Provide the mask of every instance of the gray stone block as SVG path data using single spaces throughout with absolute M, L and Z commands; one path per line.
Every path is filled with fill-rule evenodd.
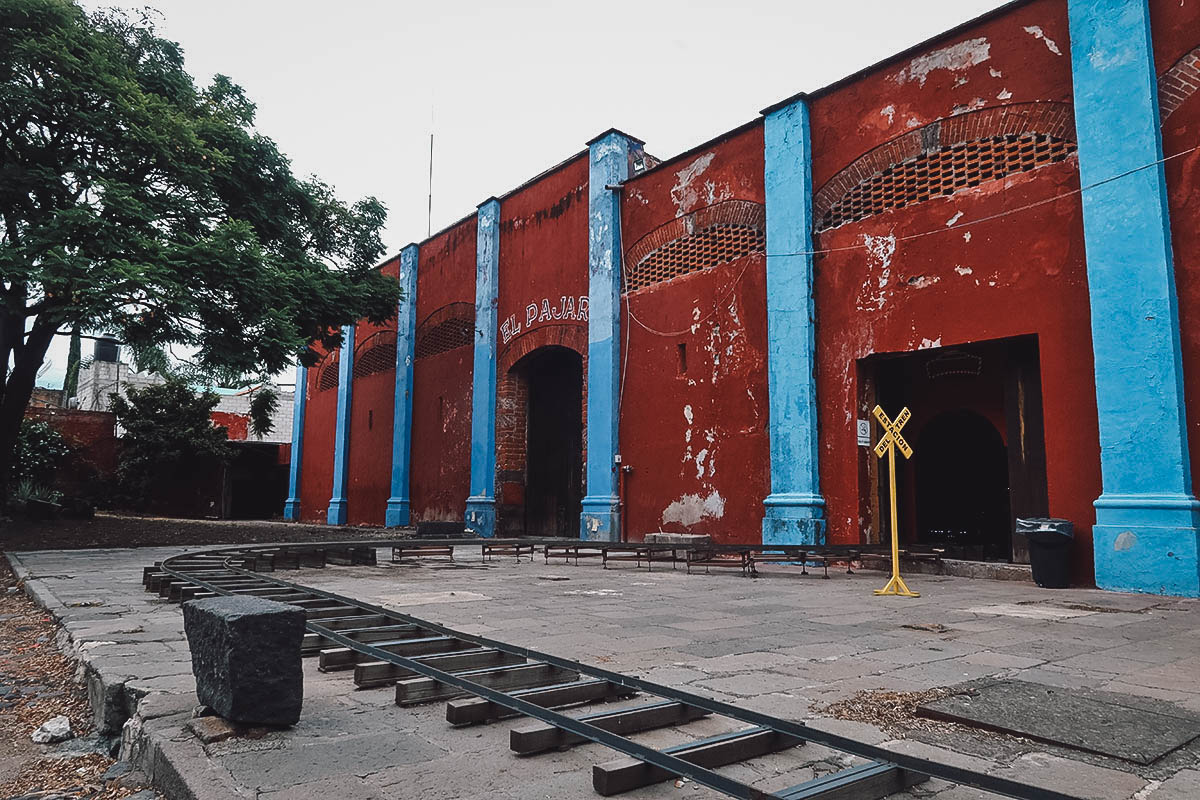
M 198 701 L 230 721 L 253 725 L 291 725 L 299 720 L 303 698 L 301 647 L 305 626 L 305 612 L 298 607 L 254 597 L 240 596 L 208 598 L 183 603 L 185 630 L 190 647 Z

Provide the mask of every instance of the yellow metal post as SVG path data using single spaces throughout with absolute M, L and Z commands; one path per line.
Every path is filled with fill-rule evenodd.
M 911 591 L 900 576 L 899 565 L 899 542 L 895 452 L 898 447 L 906 459 L 912 456 L 912 449 L 900 434 L 901 429 L 912 415 L 907 406 L 902 410 L 893 423 L 878 404 L 873 410 L 873 414 L 884 429 L 884 434 L 873 450 L 880 459 L 886 454 L 888 458 L 891 520 L 891 533 L 892 577 L 883 589 L 875 590 L 875 595 L 891 595 L 917 597 L 920 593 Z

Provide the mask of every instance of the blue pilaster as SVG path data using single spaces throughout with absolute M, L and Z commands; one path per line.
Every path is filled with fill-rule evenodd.
M 417 276 L 418 272 L 419 246 L 412 243 L 400 252 L 399 279 L 401 294 L 397 314 L 396 359 L 392 448 L 391 490 L 385 513 L 385 524 L 389 527 L 406 526 L 410 521 L 410 478 L 413 396 L 413 364 L 416 330 Z
M 619 397 L 620 345 L 619 327 L 621 274 L 620 201 L 618 185 L 629 177 L 632 161 L 641 156 L 642 142 L 615 130 L 611 130 L 589 142 L 589 317 L 588 322 L 586 494 L 582 501 L 580 535 L 584 540 L 615 541 L 620 537 L 620 502 L 616 470 L 619 441 L 618 401 Z
M 1097 524 L 1093 529 L 1096 581 L 1101 588 L 1193 596 L 1200 595 L 1199 504 L 1193 495 L 1186 433 L 1179 323 L 1164 170 L 1157 89 L 1147 0 L 1068 0 L 1081 184 L 1086 187 L 1082 197 L 1104 492 L 1095 502 Z
M 306 405 L 307 369 L 301 364 L 297 362 L 295 383 L 291 449 L 289 469 L 289 494 L 285 503 L 284 518 L 293 521 L 299 520 L 301 512 L 301 475 L 305 409 Z
M 327 522 L 331 525 L 341 525 L 347 523 L 347 497 L 349 442 L 351 422 L 351 410 L 355 337 L 355 325 L 348 325 L 343 328 L 343 342 L 340 353 L 338 390 L 335 432 L 332 493 L 327 512 Z
M 771 493 L 764 501 L 763 544 L 823 544 L 825 539 L 825 502 L 819 488 L 815 353 L 815 316 L 813 292 L 813 204 L 812 149 L 808 102 L 801 96 L 764 111 L 766 230 L 766 275 Z
M 465 525 L 479 537 L 491 538 L 494 534 L 496 517 L 495 494 L 495 473 L 496 465 L 495 442 L 497 375 L 497 310 L 500 201 L 493 198 L 479 206 L 477 220 L 477 255 L 474 356 L 473 371 L 471 466 L 470 495 L 467 500 Z

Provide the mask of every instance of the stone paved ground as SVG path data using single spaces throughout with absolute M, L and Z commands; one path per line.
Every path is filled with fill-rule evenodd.
M 880 573 L 800 577 L 795 567 L 772 567 L 762 579 L 749 580 L 730 573 L 688 576 L 681 571 L 496 562 L 461 557 L 460 563 L 344 568 L 284 573 L 290 580 L 369 600 L 453 627 L 629 672 L 909 753 L 927 755 L 1098 800 L 1193 800 L 1200 797 L 1200 743 L 1194 742 L 1148 767 L 962 728 L 889 732 L 868 724 L 822 716 L 820 709 L 864 690 L 920 691 L 999 675 L 1056 686 L 1103 689 L 1200 712 L 1200 602 L 1084 590 L 1050 591 L 1021 583 L 914 575 L 918 599 L 874 598 Z M 111 551 L 19 553 L 19 566 L 31 573 L 30 587 L 64 622 L 79 649 L 111 693 L 122 683 L 136 717 L 126 729 L 127 747 L 174 797 L 358 798 L 591 798 L 589 766 L 613 756 L 594 744 L 530 759 L 516 759 L 507 750 L 508 723 L 469 729 L 449 729 L 442 705 L 401 710 L 388 689 L 353 691 L 346 673 L 322 675 L 307 661 L 305 718 L 293 730 L 203 745 L 186 730 L 194 695 L 179 609 L 141 592 L 141 566 L 176 551 Z M 812 744 L 724 771 L 772 791 L 846 765 L 838 754 Z M 734 728 L 728 720 L 712 719 L 680 729 L 642 734 L 638 740 L 660 747 Z M 932 781 L 901 797 L 984 798 L 980 792 Z M 625 796 L 713 798 L 708 790 L 667 783 Z

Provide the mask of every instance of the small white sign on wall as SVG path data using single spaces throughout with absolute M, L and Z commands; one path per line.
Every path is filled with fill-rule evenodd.
M 857 419 L 857 445 L 863 447 L 869 447 L 871 444 L 871 438 L 870 421 L 865 419 Z

